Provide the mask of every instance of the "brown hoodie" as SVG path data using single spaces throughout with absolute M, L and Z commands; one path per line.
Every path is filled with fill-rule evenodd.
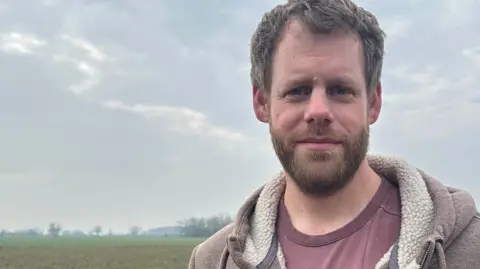
M 446 186 L 424 172 L 399 159 L 376 155 L 369 155 L 368 160 L 371 167 L 378 173 L 399 186 L 402 208 L 401 230 L 399 239 L 376 265 L 375 269 L 467 269 L 480 268 L 480 219 L 473 199 L 467 192 Z M 196 247 L 193 252 L 189 264 L 189 269 L 254 269 L 286 269 L 284 257 L 280 246 L 275 236 L 275 225 L 279 200 L 285 188 L 284 173 L 280 175 L 255 192 L 241 208 L 234 223 L 230 224 Z

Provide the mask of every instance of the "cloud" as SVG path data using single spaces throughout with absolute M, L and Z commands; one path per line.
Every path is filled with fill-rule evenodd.
M 387 42 L 393 42 L 393 41 L 402 39 L 406 37 L 407 37 L 410 32 L 410 28 L 412 27 L 412 24 L 407 18 L 403 17 L 392 17 L 394 18 L 389 18 L 386 20 L 382 21 L 382 23 L 384 30 L 387 34 L 388 38 L 387 37 Z
M 403 140 L 416 141 L 435 141 L 444 143 L 453 137 L 462 136 L 466 133 L 480 131 L 478 127 L 472 123 L 472 115 L 480 114 L 476 86 L 480 83 L 477 48 L 480 40 L 471 35 L 470 27 L 474 27 L 472 23 L 471 11 L 477 4 L 473 1 L 460 1 L 457 6 L 457 1 L 442 0 L 439 5 L 433 5 L 429 2 L 417 2 L 403 3 L 401 15 L 396 15 L 385 13 L 381 14 L 380 23 L 386 22 L 387 42 L 387 51 L 383 74 L 383 88 L 384 104 L 381 118 L 389 119 L 381 122 L 377 130 L 384 135 L 393 135 Z M 442 17 L 441 22 L 436 24 L 429 23 L 433 17 Z M 458 18 L 453 13 L 463 14 L 464 18 Z M 446 38 L 446 27 L 450 29 Z
M 33 35 L 20 33 L 16 32 L 12 32 L 8 33 L 0 34 L 0 49 L 7 53 L 18 54 L 16 55 L 32 54 L 38 49 L 46 45 L 46 41 L 37 38 Z
M 78 95 L 91 91 L 100 84 L 104 68 L 107 68 L 107 63 L 113 60 L 100 49 L 90 42 L 84 39 L 67 35 L 60 35 L 58 39 L 53 39 L 49 42 L 34 35 L 18 32 L 8 32 L 0 35 L 0 50 L 8 54 L 19 55 L 31 55 L 36 54 L 52 60 L 56 63 L 68 63 L 84 77 L 80 82 L 74 82 L 68 87 L 71 92 Z
M 457 76 L 445 76 L 438 67 L 432 65 L 421 68 L 415 68 L 411 66 L 399 66 L 388 73 L 389 84 L 396 84 L 400 86 L 401 90 L 384 93 L 385 107 L 391 122 L 390 127 L 403 134 L 416 139 L 443 139 L 463 133 L 469 129 L 476 128 L 471 121 L 471 116 L 480 113 L 480 106 L 474 102 L 477 93 L 473 90 L 479 81 L 473 72 L 466 70 Z
M 72 64 L 75 69 L 79 72 L 84 75 L 84 79 L 81 82 L 72 84 L 68 88 L 75 94 L 79 95 L 91 90 L 100 83 L 100 76 L 101 74 L 99 68 L 86 61 L 80 59 L 74 58 L 64 55 L 56 55 L 52 58 L 55 62 L 64 63 L 68 63 Z
M 246 139 L 244 135 L 238 132 L 231 131 L 226 128 L 213 124 L 209 122 L 206 115 L 188 108 L 183 107 L 165 106 L 157 106 L 141 104 L 127 105 L 120 101 L 115 100 L 111 100 L 104 103 L 105 107 L 112 110 L 116 110 L 125 111 L 141 115 L 148 119 L 161 119 L 167 121 L 170 125 L 169 129 L 173 131 L 188 135 L 193 135 L 208 136 L 222 139 L 234 142 L 237 141 L 242 141 Z
M 438 2 L 440 2 L 442 9 L 442 14 L 440 22 L 444 27 L 451 28 L 465 27 L 475 22 L 475 17 L 477 13 L 477 7 L 478 1 L 474 0 L 443 0 Z
M 479 68 L 478 72 L 480 72 L 480 46 L 473 46 L 475 47 L 464 48 L 462 51 L 462 55 L 469 61 L 473 62 L 476 67 Z
M 76 38 L 66 35 L 62 35 L 61 37 L 62 39 L 70 42 L 74 47 L 86 52 L 90 59 L 99 62 L 103 62 L 108 59 L 108 56 L 93 44 L 84 39 Z
M 109 56 L 91 42 L 81 38 L 69 36 L 64 34 L 60 36 L 60 40 L 67 42 L 70 46 L 60 46 L 64 50 L 61 52 L 56 52 L 53 56 L 53 61 L 61 63 L 68 63 L 72 64 L 74 68 L 84 76 L 84 79 L 77 83 L 70 84 L 69 88 L 74 94 L 79 95 L 91 91 L 100 84 L 104 68 L 107 61 L 111 60 Z

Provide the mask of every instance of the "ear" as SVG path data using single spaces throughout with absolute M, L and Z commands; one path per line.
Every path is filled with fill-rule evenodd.
M 267 94 L 260 90 L 255 86 L 253 86 L 253 106 L 255 114 L 257 118 L 260 122 L 267 123 L 269 122 L 269 113 L 268 102 L 268 98 Z
M 371 93 L 369 98 L 368 99 L 369 105 L 368 110 L 369 108 L 368 121 L 369 125 L 373 124 L 378 120 L 380 113 L 382 105 L 382 86 L 380 82 L 374 92 Z

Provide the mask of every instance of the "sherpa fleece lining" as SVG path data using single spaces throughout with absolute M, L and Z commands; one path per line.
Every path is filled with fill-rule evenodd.
M 434 214 L 434 206 L 424 181 L 418 170 L 404 161 L 396 158 L 378 155 L 368 155 L 367 157 L 369 164 L 374 171 L 388 179 L 393 181 L 398 180 L 402 207 L 401 211 L 402 215 L 398 253 L 398 264 L 400 269 L 418 269 L 419 265 L 416 263 L 415 259 L 422 249 L 422 241 L 428 233 Z M 276 226 L 277 210 L 280 198 L 285 188 L 285 174 L 281 173 L 272 180 L 266 184 L 259 197 L 254 213 L 250 220 L 251 228 L 247 237 L 243 258 L 252 266 L 257 266 L 266 256 L 270 247 Z M 379 269 L 387 263 L 389 259 L 391 250 L 390 249 L 378 263 L 374 269 Z M 286 269 L 285 261 L 282 250 L 279 246 L 277 256 L 282 269 Z

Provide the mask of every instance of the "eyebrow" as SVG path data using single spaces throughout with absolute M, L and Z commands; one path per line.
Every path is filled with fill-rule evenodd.
M 290 77 L 285 79 L 282 84 L 282 88 L 291 88 L 295 86 L 306 85 L 304 84 L 310 85 L 314 84 L 315 79 L 310 76 L 300 75 L 294 75 Z M 353 87 L 357 84 L 355 79 L 351 76 L 346 74 L 342 74 L 335 77 L 327 79 L 325 82 L 326 85 L 344 85 L 348 86 Z
M 330 79 L 328 79 L 326 84 L 329 85 L 344 85 L 353 87 L 354 86 L 357 84 L 355 80 L 355 79 L 348 75 L 341 75 Z

